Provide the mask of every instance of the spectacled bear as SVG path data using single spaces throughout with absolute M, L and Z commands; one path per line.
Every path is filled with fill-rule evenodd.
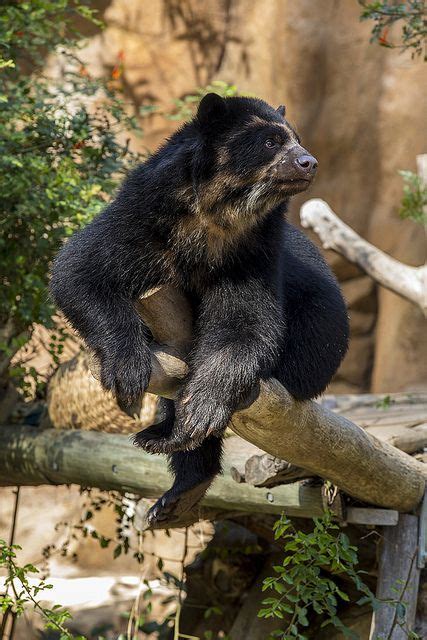
M 348 337 L 348 313 L 337 282 L 315 245 L 285 218 L 290 197 L 308 188 L 316 173 L 317 161 L 301 144 L 299 136 L 286 119 L 284 107 L 273 108 L 260 99 L 244 97 L 222 98 L 212 93 L 202 99 L 196 117 L 175 133 L 162 147 L 128 176 L 117 196 L 100 215 L 67 242 L 54 262 L 50 287 L 54 300 L 100 361 L 102 386 L 114 393 L 122 405 L 136 401 L 146 389 L 150 378 L 150 331 L 136 311 L 135 301 L 150 288 L 172 283 L 190 299 L 196 324 L 190 360 L 190 372 L 165 420 L 137 434 L 134 441 L 149 452 L 168 453 L 175 478 L 173 486 L 152 508 L 147 521 L 155 523 L 163 518 L 175 516 L 198 501 L 221 467 L 221 437 L 234 411 L 263 378 L 276 377 L 296 399 L 315 398 L 326 388 L 346 352 Z

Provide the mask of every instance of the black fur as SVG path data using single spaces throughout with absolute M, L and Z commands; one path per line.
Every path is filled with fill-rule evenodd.
M 289 196 L 305 189 L 313 177 L 317 165 L 301 146 L 297 134 L 283 118 L 284 109 L 275 110 L 262 101 L 248 98 L 220 98 L 211 94 L 202 101 L 197 117 L 171 137 L 152 157 L 130 174 L 114 201 L 94 221 L 67 242 L 54 263 L 51 284 L 52 297 L 100 360 L 103 387 L 113 391 L 121 403 L 132 403 L 145 391 L 150 377 L 150 332 L 135 310 L 134 301 L 148 289 L 170 282 L 187 294 L 193 305 L 196 327 L 189 374 L 172 411 L 162 425 L 156 425 L 136 435 L 135 442 L 151 452 L 170 453 L 175 484 L 151 514 L 156 520 L 160 507 L 175 505 L 182 495 L 201 497 L 194 487 L 208 483 L 220 469 L 221 436 L 234 410 L 262 379 L 274 376 L 298 399 L 314 398 L 325 389 L 345 354 L 348 338 L 347 312 L 337 282 L 315 246 L 300 231 L 284 220 Z M 297 162 L 302 158 L 310 158 L 308 170 Z

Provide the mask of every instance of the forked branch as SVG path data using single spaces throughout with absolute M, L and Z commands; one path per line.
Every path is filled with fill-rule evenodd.
M 409 300 L 420 307 L 427 318 L 427 265 L 416 267 L 406 265 L 388 255 L 362 238 L 336 215 L 325 201 L 318 199 L 311 199 L 301 207 L 300 216 L 302 226 L 313 229 L 319 237 L 325 249 L 331 249 L 339 253 L 352 262 L 356 264 L 381 285 Z M 417 156 L 418 172 L 423 184 L 427 182 L 427 154 Z

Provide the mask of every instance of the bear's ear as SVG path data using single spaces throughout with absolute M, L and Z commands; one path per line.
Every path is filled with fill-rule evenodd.
M 225 116 L 227 112 L 227 105 L 225 99 L 214 93 L 209 93 L 204 96 L 199 105 L 197 117 L 201 124 L 207 124 L 213 120 L 218 120 Z
M 284 119 L 286 112 L 286 107 L 284 105 L 280 105 L 276 110 L 277 114 L 278 112 Z

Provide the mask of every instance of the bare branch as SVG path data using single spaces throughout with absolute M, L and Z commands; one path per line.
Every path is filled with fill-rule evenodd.
M 300 212 L 301 224 L 306 228 L 311 227 L 318 235 L 325 249 L 332 249 L 359 266 L 375 280 L 385 287 L 409 300 L 420 307 L 424 314 L 427 315 L 427 266 L 413 267 L 401 263 L 377 248 L 362 238 L 339 218 L 331 209 L 327 203 L 320 199 L 311 199 L 302 206 Z

